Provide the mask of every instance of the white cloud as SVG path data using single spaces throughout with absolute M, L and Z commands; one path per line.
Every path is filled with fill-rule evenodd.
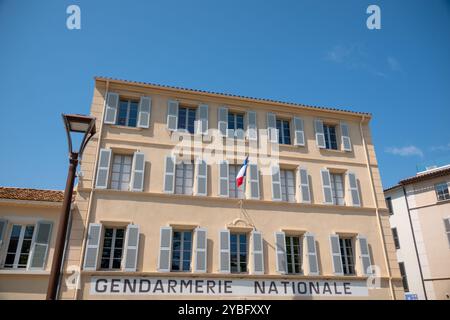
M 446 144 L 448 145 L 442 145 L 434 146 L 430 147 L 430 150 L 433 151 L 441 152 L 450 151 L 450 143 Z
M 385 152 L 395 155 L 404 156 L 418 156 L 423 157 L 424 155 L 421 149 L 415 146 L 411 145 L 410 146 L 400 147 L 389 147 L 385 149 Z

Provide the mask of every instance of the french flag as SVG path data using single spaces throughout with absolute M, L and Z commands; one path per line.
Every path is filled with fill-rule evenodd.
M 238 173 L 236 179 L 236 183 L 238 189 L 242 184 L 244 179 L 244 178 L 246 175 L 246 171 L 248 163 L 248 156 L 247 156 L 243 164 Z

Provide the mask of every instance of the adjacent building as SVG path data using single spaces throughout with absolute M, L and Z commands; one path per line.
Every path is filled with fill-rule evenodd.
M 386 201 L 390 212 L 390 220 L 399 266 L 403 280 L 403 286 L 408 295 L 422 299 L 450 299 L 450 195 L 449 191 L 450 181 L 450 165 L 434 168 L 420 172 L 414 176 L 400 181 L 398 185 L 385 190 Z
M 63 195 L 62 191 L 20 188 L 0 187 L 0 299 L 45 299 L 46 295 L 56 234 L 55 228 L 58 224 L 62 205 Z

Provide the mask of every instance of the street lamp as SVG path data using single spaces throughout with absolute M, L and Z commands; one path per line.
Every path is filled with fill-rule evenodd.
M 96 119 L 93 117 L 81 115 L 68 115 L 62 114 L 62 116 L 67 135 L 69 151 L 69 167 L 65 190 L 60 222 L 59 223 L 58 230 L 53 258 L 46 299 L 49 300 L 55 300 L 57 297 L 58 287 L 62 263 L 67 231 L 75 179 L 78 160 L 81 156 L 88 142 L 96 132 L 95 123 Z M 79 133 L 84 134 L 78 151 L 73 151 L 72 144 L 72 138 L 71 133 Z

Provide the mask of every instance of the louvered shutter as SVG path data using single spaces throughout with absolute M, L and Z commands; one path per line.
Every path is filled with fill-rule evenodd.
M 356 176 L 354 173 L 350 172 L 348 173 L 349 185 L 349 190 L 351 195 L 352 201 L 353 206 L 360 206 L 361 204 L 358 186 Z
M 129 189 L 132 191 L 143 191 L 144 176 L 145 168 L 145 157 L 144 153 L 140 152 L 135 152 L 133 157 L 132 170 L 132 174 L 130 184 L 131 188 Z
M 259 231 L 254 230 L 251 232 L 252 240 L 252 248 L 253 262 L 253 266 L 252 270 L 253 274 L 264 274 L 264 265 L 263 244 L 263 240 L 262 233 Z
M 368 242 L 366 237 L 362 235 L 358 235 L 357 239 L 359 243 L 360 255 L 361 266 L 362 270 L 361 270 L 363 275 L 370 275 L 371 273 L 370 266 L 372 265 L 369 251 Z
M 196 195 L 206 196 L 207 194 L 207 165 L 206 161 L 201 159 L 197 159 L 196 167 L 196 175 L 197 179 L 196 184 Z
M 347 124 L 348 123 L 342 122 L 340 123 L 341 131 L 341 136 L 342 150 L 347 151 L 352 151 L 352 147 L 350 137 L 349 128 Z
M 324 130 L 323 125 L 323 121 L 318 119 L 317 118 L 314 122 L 316 141 L 317 146 L 320 148 L 326 148 Z
M 207 134 L 208 132 L 208 105 L 204 104 L 200 104 L 198 107 L 197 112 L 196 131 L 197 134 Z
M 105 107 L 105 114 L 104 123 L 109 124 L 115 124 L 116 122 L 117 112 L 119 100 L 119 96 L 117 93 L 109 92 L 107 95 Z
M 207 269 L 207 230 L 204 228 L 196 228 L 195 230 L 196 234 L 195 259 L 194 272 L 199 273 L 206 273 Z
M 247 114 L 247 138 L 250 140 L 257 140 L 258 136 L 257 129 L 257 119 L 256 112 L 254 111 L 248 111 Z
M 98 254 L 102 229 L 102 225 L 98 223 L 90 223 L 88 231 L 88 237 L 86 245 L 85 257 L 84 262 L 84 270 L 96 270 L 97 268 Z
M 304 125 L 303 119 L 302 119 L 298 117 L 294 117 L 294 122 L 293 120 L 295 133 L 294 138 L 294 144 L 298 146 L 304 146 L 305 144 Z
M 306 247 L 306 251 L 308 259 L 309 275 L 318 275 L 319 273 L 318 261 L 317 256 L 317 252 L 315 240 L 315 236 L 311 233 L 306 233 L 305 236 Z
M 225 137 L 227 136 L 228 124 L 228 108 L 224 107 L 220 107 L 218 110 L 218 129 L 220 133 L 221 136 Z
M 280 170 L 279 166 L 271 166 L 272 184 L 272 200 L 277 201 L 281 201 L 281 185 Z
M 258 166 L 255 164 L 248 164 L 249 174 L 250 194 L 250 198 L 253 199 L 259 199 L 260 197 L 259 179 L 259 175 Z
M 343 269 L 341 255 L 339 239 L 339 235 L 330 235 L 330 239 L 331 253 L 332 257 L 334 274 L 337 275 L 343 275 Z
M 228 161 L 224 160 L 219 163 L 219 196 L 226 197 L 230 196 L 229 195 L 229 166 Z M 231 177 L 231 179 L 235 178 L 236 177 Z
M 297 179 L 299 186 L 300 202 L 305 203 L 310 203 L 311 201 L 310 189 L 308 173 L 306 168 L 299 167 L 297 171 L 298 173 L 298 177 Z
M 144 96 L 140 98 L 139 109 L 138 117 L 137 126 L 143 128 L 149 128 L 151 111 L 151 97 L 145 96 Z
M 332 192 L 331 181 L 329 170 L 325 169 L 322 169 L 321 172 L 322 183 L 324 199 L 324 203 L 327 204 L 333 204 Z
M 220 230 L 219 236 L 220 242 L 220 258 L 219 256 L 220 270 L 218 270 L 222 273 L 230 273 L 230 234 L 229 230 Z
M 170 227 L 161 227 L 160 230 L 160 248 L 158 266 L 158 271 L 161 272 L 169 272 L 171 268 L 170 266 L 171 264 L 171 258 L 172 236 L 172 228 Z
M 177 130 L 178 124 L 178 105 L 179 105 L 178 101 L 170 100 L 168 101 L 167 110 L 167 117 L 166 121 L 167 121 L 166 125 L 169 130 L 173 131 Z
M 276 258 L 276 269 L 278 273 L 282 274 L 286 274 L 287 272 L 287 261 L 286 252 L 285 233 L 283 232 L 275 232 L 275 236 Z
M 3 219 L 0 219 L 0 250 L 1 248 L 3 243 L 3 239 L 6 232 L 7 222 L 8 224 L 7 220 Z
M 268 112 L 267 115 L 267 132 L 269 139 L 270 142 L 273 143 L 278 143 L 278 131 L 276 127 L 276 116 L 274 113 Z
M 171 156 L 166 156 L 165 161 L 164 183 L 164 192 L 167 193 L 174 193 L 175 177 L 175 157 Z
M 97 170 L 96 183 L 95 187 L 99 189 L 106 189 L 108 184 L 110 165 L 111 153 L 112 153 L 110 149 L 102 149 L 100 150 L 98 166 Z
M 128 224 L 126 231 L 125 250 L 124 265 L 123 267 L 124 271 L 128 271 L 135 272 L 137 268 L 137 261 L 139 250 L 139 226 L 134 224 Z
M 32 246 L 29 267 L 30 270 L 36 269 L 43 270 L 45 267 L 46 260 L 48 253 L 49 245 L 51 237 L 52 227 L 53 223 L 50 221 L 38 221 L 37 224 L 36 235 Z

